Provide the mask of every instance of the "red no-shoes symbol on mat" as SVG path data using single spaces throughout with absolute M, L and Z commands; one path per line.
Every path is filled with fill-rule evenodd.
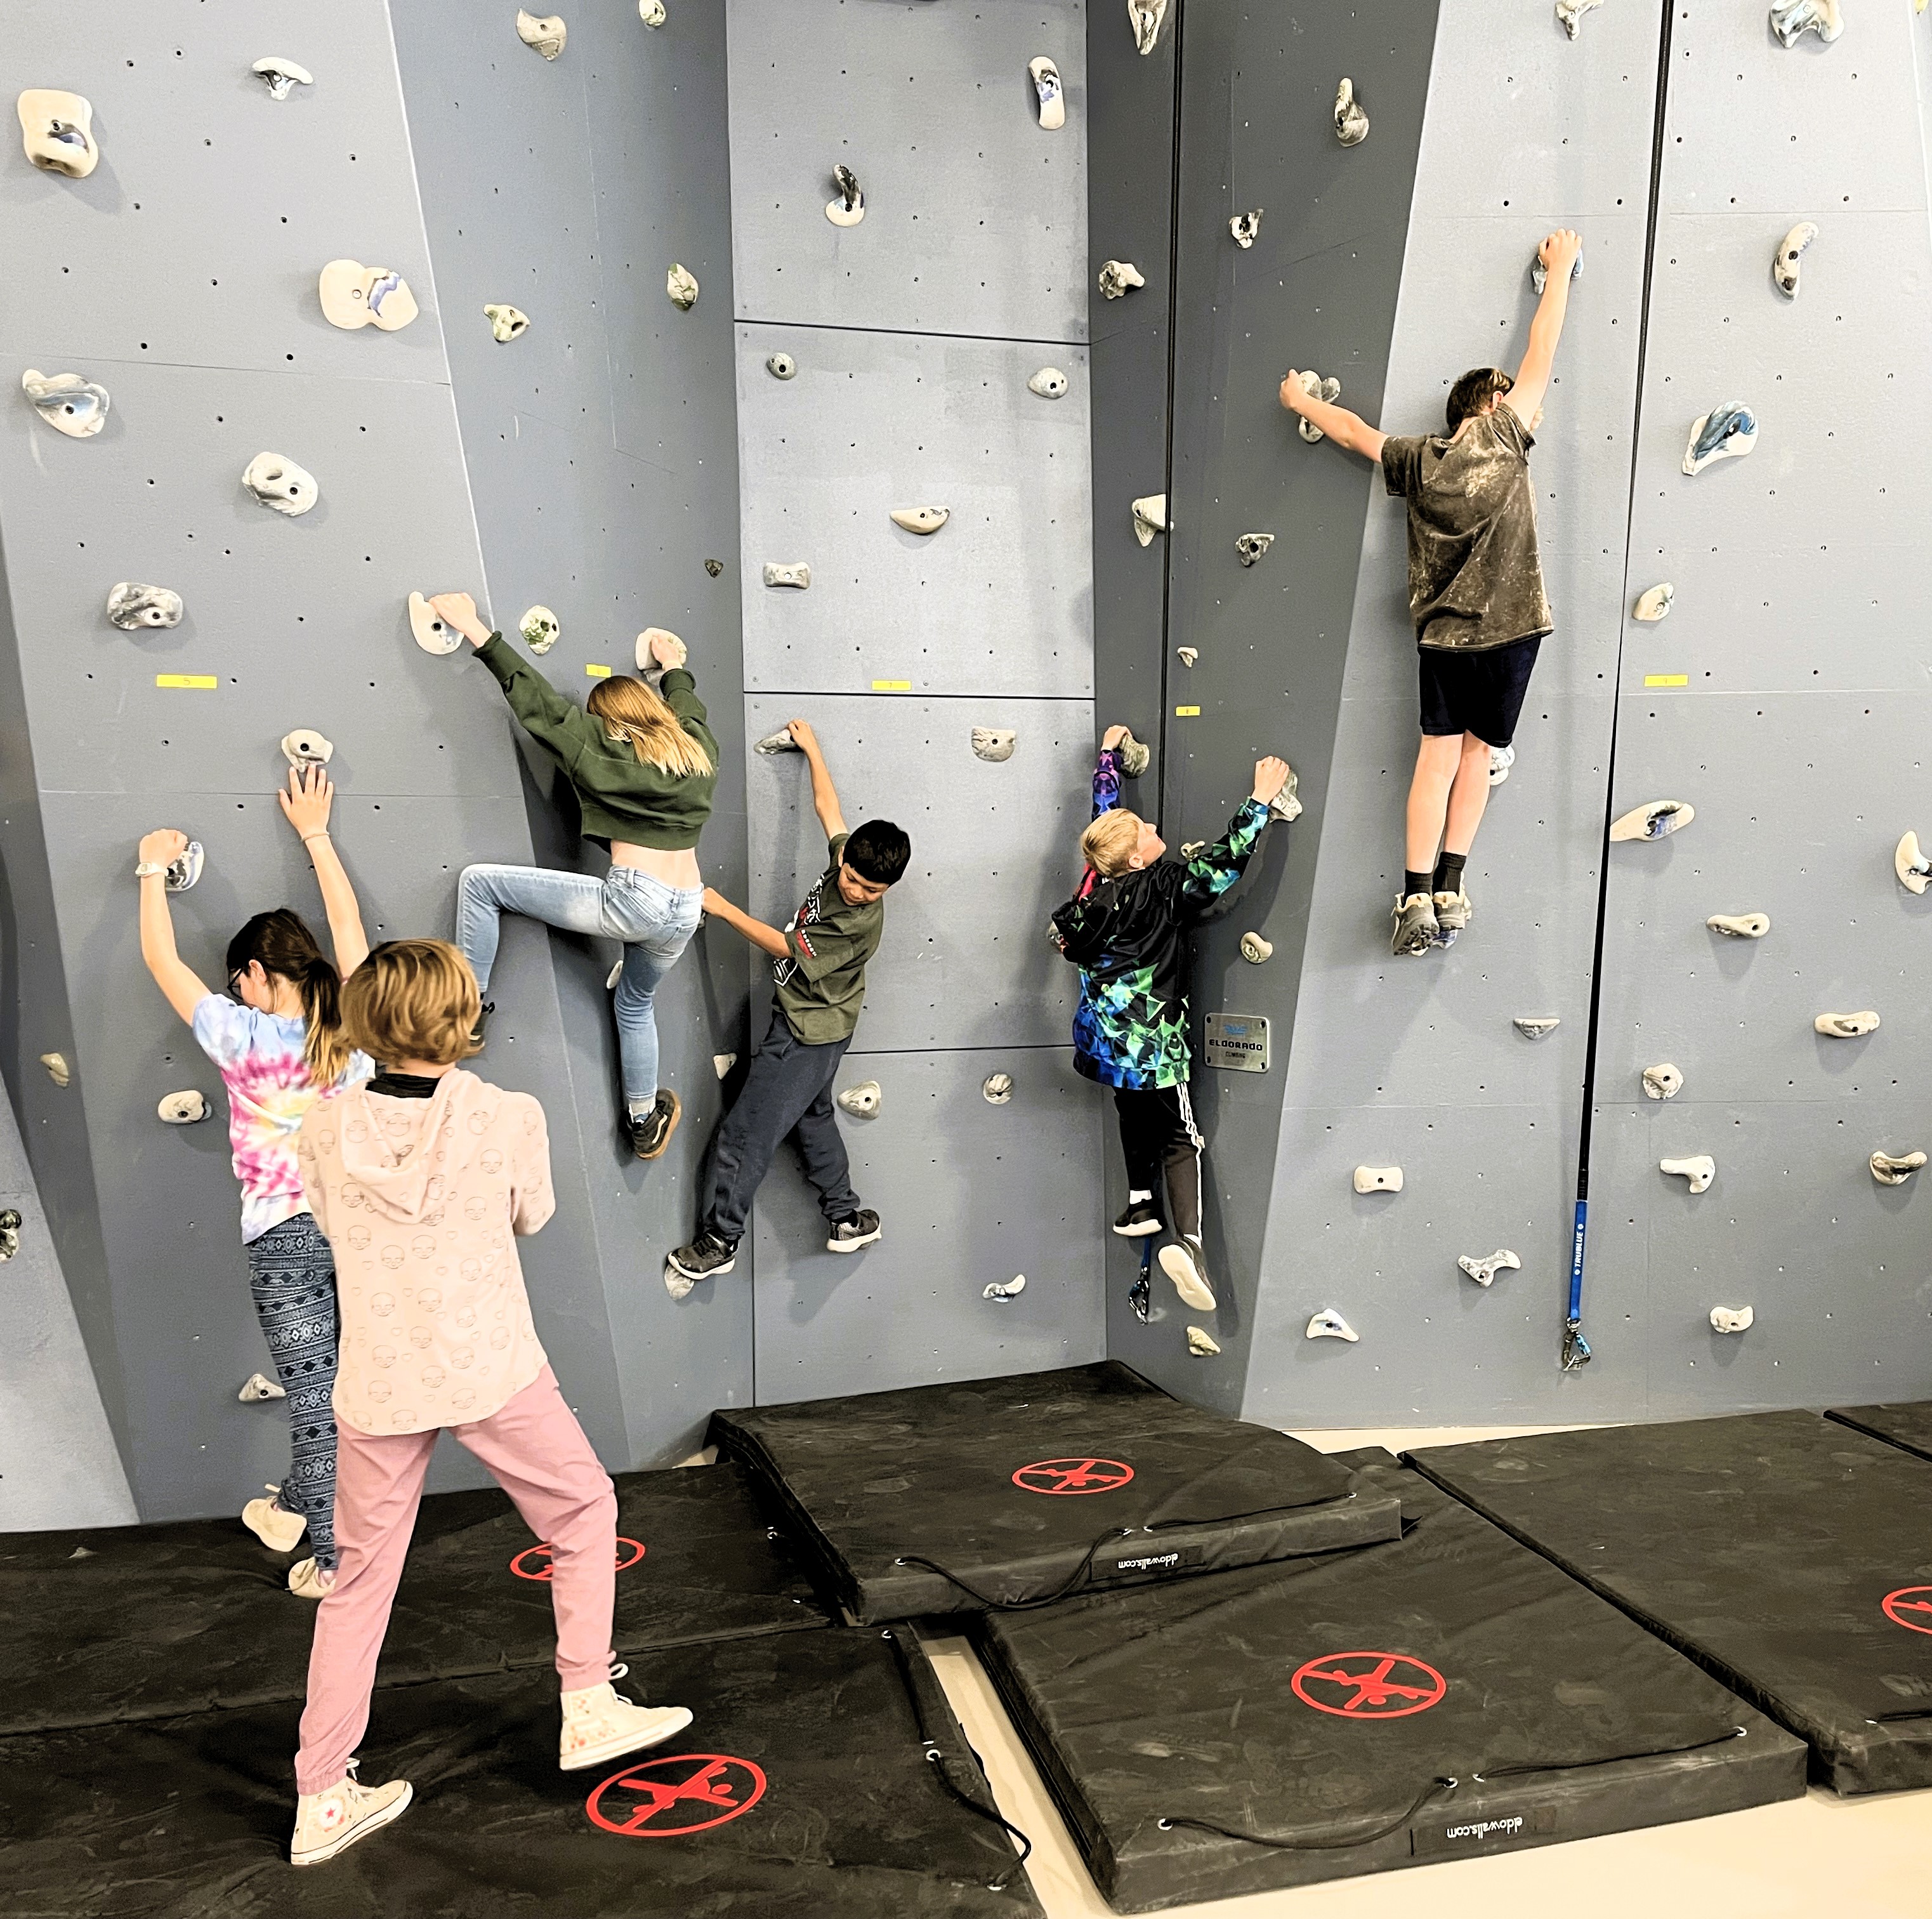
M 1135 1476 L 1132 1467 L 1118 1461 L 1089 1457 L 1054 1459 L 1036 1462 L 1018 1469 L 1011 1476 L 1012 1483 L 1024 1489 L 1046 1494 L 1064 1495 L 1099 1493 L 1114 1490 L 1130 1482 Z
M 1446 1681 L 1437 1670 L 1424 1662 L 1406 1656 L 1376 1651 L 1352 1651 L 1325 1656 L 1306 1662 L 1291 1677 L 1292 1689 L 1304 1703 L 1319 1711 L 1349 1718 L 1395 1718 L 1424 1711 L 1441 1701 L 1446 1692 Z
M 546 1541 L 518 1553 L 509 1563 L 510 1570 L 518 1578 L 534 1581 L 549 1581 L 553 1578 L 552 1545 Z M 621 1572 L 637 1563 L 645 1556 L 646 1547 L 642 1542 L 620 1535 L 616 1540 L 616 1571 Z
M 646 1761 L 628 1767 L 598 1785 L 586 1801 L 586 1810 L 592 1823 L 608 1831 L 628 1836 L 676 1836 L 709 1828 L 736 1818 L 754 1806 L 764 1795 L 767 1783 L 765 1773 L 754 1762 L 724 1755 L 679 1755 Z
M 1932 1634 L 1932 1586 L 1921 1585 L 1898 1589 L 1886 1596 L 1881 1603 L 1884 1614 L 1896 1624 L 1916 1632 Z

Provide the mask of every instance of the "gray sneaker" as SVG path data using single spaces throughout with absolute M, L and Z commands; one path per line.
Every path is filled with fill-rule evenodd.
M 1466 891 L 1460 890 L 1454 893 L 1437 891 L 1432 898 L 1435 916 L 1441 935 L 1451 935 L 1466 927 L 1472 915 L 1472 905 Z
M 832 1225 L 826 1244 L 828 1251 L 848 1254 L 878 1242 L 883 1235 L 879 1215 L 872 1209 L 863 1209 Z
M 1418 956 L 1426 953 L 1439 931 L 1431 894 L 1418 892 L 1404 898 L 1398 895 L 1393 915 L 1394 924 L 1390 952 L 1397 956 Z

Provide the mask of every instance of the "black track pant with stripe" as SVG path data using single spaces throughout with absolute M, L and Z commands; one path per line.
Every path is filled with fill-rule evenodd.
M 1168 1202 L 1167 1222 L 1171 1230 L 1199 1245 L 1201 1239 L 1202 1140 L 1194 1122 L 1187 1086 L 1184 1084 L 1169 1088 L 1115 1089 L 1114 1100 L 1130 1189 L 1157 1192 L 1164 1179 Z

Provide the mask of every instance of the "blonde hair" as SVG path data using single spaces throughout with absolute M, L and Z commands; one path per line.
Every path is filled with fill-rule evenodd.
M 589 692 L 586 710 L 603 722 L 608 737 L 613 741 L 628 738 L 640 761 L 655 766 L 662 773 L 680 777 L 705 777 L 716 770 L 702 746 L 682 728 L 676 715 L 653 689 L 640 679 L 620 674 L 602 680 Z
M 386 1066 L 409 1060 L 449 1065 L 470 1057 L 480 1050 L 472 1038 L 480 1014 L 480 994 L 469 963 L 458 948 L 445 941 L 416 938 L 379 944 L 344 984 L 341 995 L 342 1028 L 350 1042 Z
M 1130 860 L 1138 844 L 1143 824 L 1136 815 L 1116 807 L 1101 815 L 1088 826 L 1080 839 L 1081 851 L 1088 865 L 1104 877 L 1114 877 L 1129 869 Z

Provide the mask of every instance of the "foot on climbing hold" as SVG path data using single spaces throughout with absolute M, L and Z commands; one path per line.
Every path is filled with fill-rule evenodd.
M 1560 1016 L 1516 1016 L 1513 1018 L 1512 1023 L 1527 1039 L 1538 1041 L 1545 1038 L 1560 1025 Z
M 1690 803 L 1669 799 L 1644 803 L 1619 817 L 1611 825 L 1609 837 L 1612 842 L 1661 839 L 1690 823 L 1696 815 Z
M 865 213 L 864 194 L 854 173 L 842 163 L 834 167 L 832 176 L 838 196 L 826 205 L 826 219 L 842 227 L 854 227 L 862 221 Z
M 1646 1096 L 1653 1100 L 1667 1101 L 1675 1097 L 1683 1085 L 1683 1074 L 1673 1063 L 1664 1062 L 1642 1069 L 1642 1083 Z
M 1000 763 L 1011 758 L 1015 750 L 1017 737 L 1016 730 L 975 727 L 971 729 L 971 749 L 976 757 L 987 762 Z
M 100 431 L 112 404 L 106 389 L 74 373 L 64 373 L 48 377 L 31 368 L 22 374 L 21 390 L 44 422 L 68 437 L 89 438 Z
M 1556 0 L 1555 10 L 1556 17 L 1564 27 L 1570 39 L 1574 41 L 1577 38 L 1582 17 L 1604 3 L 1604 0 Z
M 412 592 L 407 597 L 408 619 L 414 641 L 422 650 L 434 655 L 447 655 L 456 650 L 463 644 L 460 635 L 436 615 L 427 598 L 418 592 Z
M 929 506 L 891 510 L 890 517 L 893 523 L 904 530 L 918 535 L 930 535 L 939 530 L 950 519 L 950 509 L 944 507 Z
M 172 590 L 141 583 L 125 581 L 116 584 L 108 596 L 106 608 L 110 622 L 120 629 L 130 631 L 143 627 L 164 629 L 178 626 L 184 614 L 184 605 L 180 596 Z
M 1900 1157 L 1892 1157 L 1881 1152 L 1875 1152 L 1870 1156 L 1869 1166 L 1875 1181 L 1890 1186 L 1903 1185 L 1928 1163 L 1928 1155 L 1922 1150 Z
M 1127 0 L 1127 11 L 1135 35 L 1138 53 L 1144 57 L 1151 54 L 1158 41 L 1168 0 Z
M 1132 263 L 1110 259 L 1104 262 L 1097 275 L 1097 285 L 1104 298 L 1112 300 L 1120 299 L 1130 290 L 1144 287 L 1144 278 Z
M 1764 937 L 1772 928 L 1769 917 L 1760 912 L 1738 915 L 1713 914 L 1707 918 L 1706 926 L 1711 930 L 1730 938 L 1754 940 Z
M 189 1089 L 165 1095 L 157 1107 L 158 1116 L 163 1122 L 171 1125 L 186 1125 L 197 1123 L 210 1117 L 212 1110 L 205 1095 L 198 1090 Z
M 982 1083 L 982 1096 L 988 1104 L 1000 1107 L 1010 1103 L 1012 1097 L 1014 1088 L 1011 1076 L 1004 1073 L 996 1073 L 988 1076 Z
M 237 1393 L 238 1401 L 244 1404 L 261 1403 L 286 1398 L 286 1389 L 258 1371 L 251 1374 Z
M 1189 1350 L 1192 1356 L 1204 1358 L 1216 1356 L 1222 1352 L 1220 1346 L 1202 1328 L 1190 1326 L 1186 1329 Z
M 699 285 L 694 277 L 681 264 L 674 263 L 668 270 L 666 280 L 667 293 L 672 302 L 681 310 L 688 311 L 694 305 L 699 296 Z
M 1345 76 L 1338 84 L 1333 110 L 1333 119 L 1339 143 L 1345 148 L 1358 146 L 1367 137 L 1370 130 L 1369 118 L 1355 97 L 1352 81 Z
M 1204 1257 L 1197 1243 L 1180 1238 L 1161 1247 L 1158 1257 L 1162 1272 L 1172 1281 L 1182 1302 L 1198 1311 L 1209 1312 L 1215 1311 L 1216 1300 L 1208 1281 Z
M 1664 620 L 1670 612 L 1674 597 L 1674 586 L 1667 582 L 1653 586 L 1640 596 L 1633 610 L 1633 617 L 1641 622 L 1654 623 Z
M 1311 1340 L 1320 1338 L 1339 1338 L 1351 1343 L 1358 1343 L 1359 1336 L 1342 1315 L 1334 1309 L 1323 1309 L 1313 1314 L 1307 1323 L 1304 1337 Z
M 982 1296 L 986 1299 L 1000 1302 L 1010 1302 L 1024 1291 L 1027 1283 L 1024 1275 L 1019 1275 L 1006 1284 L 989 1283 L 984 1290 Z
M 1257 236 L 1264 209 L 1258 208 L 1232 217 L 1229 221 L 1231 234 L 1238 245 L 1244 250 L 1251 248 Z
M 1786 297 L 1796 299 L 1800 290 L 1800 257 L 1818 235 L 1819 230 L 1815 223 L 1801 222 L 1790 230 L 1780 244 L 1772 260 L 1772 271 L 1775 283 Z
M 1156 533 L 1168 530 L 1167 497 L 1164 494 L 1138 497 L 1132 502 L 1134 535 L 1143 548 L 1150 545 Z
M 1876 1011 L 1867 1010 L 1850 1013 L 1823 1013 L 1814 1019 L 1814 1030 L 1821 1035 L 1842 1038 L 1852 1038 L 1865 1036 L 1880 1028 L 1880 1019 Z
M 759 753 L 769 755 L 800 750 L 788 728 L 782 728 L 760 739 L 754 743 L 754 750 Z
M 763 568 L 763 582 L 767 587 L 785 587 L 808 590 L 811 584 L 811 568 L 808 563 L 766 563 Z
M 526 609 L 518 622 L 518 630 L 532 653 L 542 657 L 553 648 L 560 635 L 560 621 L 552 609 L 539 604 Z
M 1692 428 L 1681 469 L 1686 475 L 1694 476 L 1717 461 L 1749 455 L 1754 449 L 1757 433 L 1754 416 L 1748 408 L 1738 403 L 1729 403 L 1699 417 Z
M 1056 368 L 1044 367 L 1037 371 L 1027 382 L 1029 389 L 1037 396 L 1054 401 L 1064 397 L 1069 389 L 1070 383 L 1065 372 Z
M 1265 963 L 1273 955 L 1273 944 L 1258 932 L 1250 931 L 1243 933 L 1240 942 L 1240 950 L 1244 960 L 1257 966 Z
M 1539 296 L 1544 292 L 1547 280 L 1547 270 L 1539 254 L 1533 259 L 1530 271 L 1533 290 Z M 1573 282 L 1580 278 L 1583 263 L 1582 255 L 1580 251 L 1573 264 L 1570 278 Z
M 1754 1310 L 1748 1305 L 1741 1307 L 1714 1306 L 1711 1311 L 1708 1317 L 1712 1331 L 1721 1334 L 1739 1334 L 1749 1329 L 1754 1322 Z
M 1908 831 L 1899 841 L 1894 853 L 1894 870 L 1900 884 L 1915 895 L 1923 895 L 1932 876 L 1932 860 L 1922 851 L 1916 831 Z
M 1688 1182 L 1688 1192 L 1694 1195 L 1702 1194 L 1709 1188 L 1715 1177 L 1715 1161 L 1708 1155 L 1660 1160 L 1660 1170 L 1666 1175 L 1684 1177 Z
M 1492 787 L 1504 782 L 1508 779 L 1516 758 L 1515 748 L 1511 745 L 1499 748 L 1492 747 L 1490 752 L 1489 783 Z
M 519 38 L 548 61 L 555 61 L 564 50 L 567 37 L 567 25 L 560 17 L 536 17 L 520 8 L 516 17 L 516 29 Z
M 242 485 L 259 503 L 287 517 L 299 516 L 309 512 L 319 500 L 319 486 L 314 478 L 300 466 L 275 453 L 264 452 L 250 461 L 242 475 Z
M 298 63 L 282 56 L 266 56 L 253 62 L 250 71 L 263 80 L 272 98 L 278 101 L 287 99 L 296 85 L 312 86 L 314 77 Z
M 1462 1271 L 1481 1287 L 1490 1287 L 1498 1270 L 1520 1269 L 1521 1261 L 1512 1250 L 1501 1248 L 1492 1255 L 1482 1258 L 1460 1255 L 1457 1263 Z
M 1406 896 L 1397 896 L 1393 914 L 1394 929 L 1391 940 L 1391 953 L 1395 956 L 1418 956 L 1428 952 L 1438 931 L 1431 894 L 1419 893 Z
M 1352 1180 L 1355 1193 L 1364 1195 L 1378 1192 L 1397 1193 L 1403 1189 L 1403 1172 L 1400 1166 L 1379 1167 L 1361 1165 L 1354 1168 Z
M 1127 777 L 1138 779 L 1146 773 L 1150 763 L 1151 750 L 1150 746 L 1138 740 L 1130 733 L 1116 749 L 1119 755 L 1122 770 Z
M 1029 71 L 1037 95 L 1040 127 L 1044 131 L 1058 131 L 1064 125 L 1065 117 L 1064 101 L 1059 71 L 1052 59 L 1040 56 L 1029 62 Z
M 1774 0 L 1769 16 L 1772 29 L 1784 48 L 1791 49 L 1804 33 L 1814 31 L 1826 45 L 1835 41 L 1844 30 L 1839 0 Z
M 500 344 L 506 344 L 518 338 L 530 326 L 528 316 L 512 305 L 491 302 L 484 305 L 482 311 L 490 324 L 494 340 Z
M 882 1104 L 882 1088 L 877 1080 L 868 1080 L 851 1087 L 837 1095 L 837 1104 L 844 1112 L 855 1117 L 869 1119 L 877 1116 Z
M 1191 669 L 1196 663 L 1199 656 L 1198 649 L 1187 646 L 1177 647 L 1177 656 L 1180 660 L 1184 665 Z
M 1276 536 L 1271 533 L 1250 532 L 1238 536 L 1234 545 L 1240 563 L 1244 566 L 1252 567 L 1262 559 L 1274 542 Z

